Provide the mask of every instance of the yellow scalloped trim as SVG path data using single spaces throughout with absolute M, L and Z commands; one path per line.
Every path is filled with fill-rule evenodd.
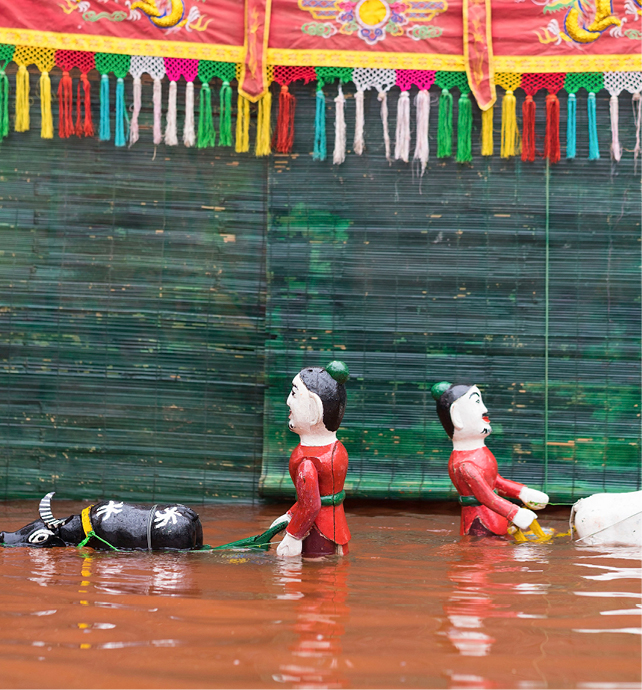
M 21 29 L 12 29 L 0 28 L 0 43 L 15 45 L 44 47 L 48 48 L 135 55 L 213 60 L 225 62 L 240 62 L 243 57 L 243 46 L 229 46 L 214 44 L 204 44 L 173 41 L 149 41 L 90 35 L 68 34 Z
M 350 51 L 304 50 L 294 50 L 269 48 L 268 53 L 268 63 L 278 65 L 319 66 L 348 67 L 361 67 L 395 69 L 412 69 L 458 71 L 464 71 L 464 57 L 441 54 L 372 52 Z
M 499 57 L 495 55 L 495 71 L 501 72 L 537 73 L 542 72 L 556 73 L 563 72 L 596 72 L 619 71 L 640 71 L 642 67 L 642 53 L 627 55 L 618 55 L 566 56 L 562 57 L 542 56 L 525 57 L 521 56 L 510 57 L 506 56 Z
M 0 43 L 17 45 L 98 52 L 214 60 L 239 63 L 244 59 L 244 46 L 229 46 L 214 44 L 202 44 L 172 41 L 148 41 L 89 35 L 67 34 L 20 29 L 0 28 Z M 314 50 L 295 50 L 270 48 L 267 52 L 267 63 L 274 65 L 357 67 L 465 71 L 464 56 L 436 54 Z M 627 55 L 559 56 L 494 56 L 494 69 L 498 72 L 581 72 L 642 71 L 642 54 Z

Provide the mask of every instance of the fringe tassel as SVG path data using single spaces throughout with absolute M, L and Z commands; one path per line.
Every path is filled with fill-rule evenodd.
M 204 82 L 201 87 L 200 95 L 199 118 L 197 140 L 196 146 L 200 149 L 215 146 L 216 134 L 214 126 L 211 99 L 211 90 L 208 83 Z
M 91 112 L 90 83 L 86 74 L 82 72 L 77 89 L 77 100 L 75 133 L 79 137 L 83 136 L 90 137 L 94 137 L 94 130 Z M 84 123 L 81 119 L 81 100 L 84 92 Z
M 355 131 L 353 147 L 355 154 L 362 155 L 365 149 L 364 130 L 364 91 L 358 91 L 355 94 L 355 105 L 356 109 L 355 120 Z
M 636 145 L 634 149 L 634 158 L 637 166 L 637 159 L 640 153 L 641 145 L 641 134 L 642 112 L 642 94 L 639 91 L 632 96 L 632 102 L 635 126 L 636 126 Z
M 325 160 L 327 155 L 326 129 L 325 116 L 325 96 L 322 89 L 317 89 L 316 94 L 315 132 L 313 155 L 313 160 Z
M 153 83 L 153 143 L 157 145 L 161 144 L 163 139 L 162 130 L 162 86 L 160 78 L 154 78 Z
M 588 95 L 588 114 L 589 136 L 589 160 L 597 160 L 600 158 L 597 128 L 596 123 L 596 100 L 595 93 L 590 92 Z
M 107 141 L 111 138 L 109 108 L 109 80 L 107 74 L 103 74 L 101 78 L 100 103 L 100 119 L 99 140 L 103 141 Z
M 501 149 L 500 154 L 502 158 L 508 158 L 516 155 L 519 135 L 516 117 L 516 99 L 512 90 L 507 90 L 502 101 Z
M 232 146 L 231 104 L 231 100 L 232 90 L 228 81 L 223 81 L 219 96 L 220 105 L 219 124 L 219 146 Z
M 294 120 L 296 105 L 296 98 L 290 93 L 287 85 L 282 85 L 279 97 L 279 105 L 277 121 L 277 126 L 275 131 L 273 144 L 276 151 L 286 154 L 290 153 L 293 147 L 294 129 Z
M 392 163 L 389 131 L 388 122 L 387 92 L 378 92 L 378 99 L 381 104 L 381 117 L 383 129 L 384 143 L 386 160 L 391 164 Z
M 195 128 L 194 97 L 194 86 L 193 82 L 187 82 L 185 96 L 185 117 L 183 133 L 183 142 L 186 147 L 193 147 L 196 141 Z
M 567 114 L 567 132 L 566 155 L 566 159 L 574 159 L 576 156 L 576 96 L 572 92 L 568 97 Z
M 269 88 L 258 102 L 257 133 L 255 147 L 255 155 L 259 157 L 271 155 L 271 112 L 272 96 Z
M 421 168 L 421 174 L 423 177 L 429 157 L 429 140 L 428 136 L 429 128 L 430 100 L 430 95 L 428 90 L 420 90 L 416 98 L 416 118 L 417 124 L 416 145 L 413 160 L 420 160 Z
M 9 129 L 9 111 L 8 107 L 9 97 L 9 82 L 4 70 L 0 70 L 0 142 L 8 135 Z
M 117 79 L 116 92 L 115 132 L 115 146 L 122 147 L 126 145 L 126 127 L 125 123 L 126 115 L 125 100 L 124 83 L 124 79 L 120 77 Z
M 347 131 L 345 117 L 345 99 L 340 82 L 338 88 L 338 96 L 334 99 L 335 105 L 335 141 L 333 155 L 333 163 L 338 165 L 345 162 L 347 138 Z
M 249 105 L 249 101 L 239 93 L 237 100 L 236 144 L 234 149 L 238 153 L 249 152 L 249 128 L 250 122 Z
M 407 164 L 409 160 L 410 138 L 410 101 L 408 91 L 402 91 L 397 102 L 397 122 L 396 127 L 395 150 L 394 156 L 396 160 L 401 160 Z
M 549 93 L 546 98 L 546 113 L 547 117 L 546 126 L 545 151 L 545 156 L 551 164 L 560 162 L 560 141 L 559 130 L 560 108 L 557 94 Z
M 619 140 L 619 104 L 617 95 L 612 95 L 610 99 L 610 116 L 612 137 L 611 150 L 611 155 L 616 162 L 620 161 L 622 153 L 622 149 Z
M 453 98 L 448 89 L 444 87 L 439 99 L 437 157 L 440 158 L 450 157 L 452 154 L 452 118 Z
M 493 124 L 494 106 L 489 107 L 486 111 L 482 111 L 482 126 L 481 149 L 481 156 L 492 156 L 494 152 L 493 129 Z
M 456 161 L 460 163 L 472 161 L 472 105 L 467 93 L 461 93 L 458 103 L 458 121 Z
M 164 138 L 164 143 L 168 146 L 174 146 L 178 145 L 177 132 L 177 85 L 176 81 L 171 81 L 169 87 L 168 109 L 166 119 L 166 128 Z
M 19 65 L 16 80 L 15 122 L 14 125 L 15 132 L 21 132 L 28 131 L 30 127 L 29 104 L 29 75 L 25 65 Z
M 140 75 L 133 78 L 133 109 L 132 118 L 130 123 L 129 136 L 129 148 L 139 140 L 139 129 L 138 122 L 141 105 L 141 99 L 142 97 L 141 92 L 142 88 Z
M 58 88 L 59 116 L 59 138 L 68 138 L 75 133 L 75 129 L 72 117 L 73 103 L 73 95 L 72 80 L 68 71 L 64 70 Z M 79 109 L 79 103 L 77 103 L 77 109 Z
M 51 83 L 48 71 L 42 71 L 40 79 L 41 118 L 41 138 L 48 139 L 53 139 L 53 122 L 51 102 Z
M 531 95 L 527 94 L 522 110 L 523 120 L 523 132 L 522 161 L 535 161 L 535 121 L 536 105 Z

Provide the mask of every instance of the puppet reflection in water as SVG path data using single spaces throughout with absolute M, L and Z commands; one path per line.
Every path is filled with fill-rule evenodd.
M 289 429 L 300 436 L 300 442 L 290 456 L 289 471 L 297 493 L 297 502 L 288 512 L 273 522 L 272 526 L 284 521 L 288 522 L 285 535 L 277 550 L 277 555 L 284 557 L 329 555 L 335 553 L 341 555 L 347 554 L 350 535 L 345 516 L 343 502 L 345 496 L 344 487 L 348 464 L 348 456 L 345 448 L 336 435 L 344 414 L 346 403 L 345 383 L 350 375 L 344 362 L 333 361 L 326 368 L 314 367 L 302 369 L 293 380 L 287 403 L 290 410 Z
M 492 431 L 489 418 L 478 387 L 465 384 L 453 384 L 442 382 L 434 385 L 430 391 L 437 402 L 437 413 L 444 429 L 453 442 L 453 451 L 450 457 L 448 469 L 450 477 L 459 494 L 459 499 L 462 509 L 460 533 L 481 536 L 504 535 L 508 532 L 509 521 L 522 530 L 528 529 L 538 515 L 527 508 L 542 509 L 548 504 L 549 498 L 547 494 L 499 476 L 496 458 L 485 445 L 485 439 Z M 509 498 L 519 498 L 528 508 L 519 507 L 498 495 L 498 493 Z
M 296 620 L 294 624 L 295 642 L 288 647 L 292 657 L 287 663 L 279 665 L 279 674 L 274 674 L 273 679 L 279 682 L 292 683 L 293 688 L 342 688 L 350 685 L 340 667 L 350 663 L 342 657 L 343 651 L 341 641 L 351 608 L 347 605 L 349 561 L 342 559 L 338 562 L 333 559 L 322 566 L 306 572 L 306 578 L 302 577 L 303 564 L 299 561 L 285 560 L 280 567 L 284 592 L 279 598 L 295 600 Z

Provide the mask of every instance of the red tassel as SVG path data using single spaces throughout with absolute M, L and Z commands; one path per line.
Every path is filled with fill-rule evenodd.
M 81 84 L 79 80 L 77 88 L 76 113 L 76 117 L 75 132 L 76 136 L 81 137 L 83 133 L 83 128 L 81 120 Z
M 90 83 L 85 73 L 81 73 L 81 80 L 84 91 L 84 122 L 82 127 L 80 121 L 80 82 L 78 86 L 77 112 L 76 133 L 80 137 L 83 133 L 85 137 L 94 137 L 94 130 L 91 112 L 90 87 Z
M 536 105 L 531 95 L 528 94 L 523 104 L 522 112 L 523 118 L 522 161 L 534 161 L 535 157 L 535 117 Z
M 294 119 L 296 104 L 296 98 L 290 93 L 287 85 L 282 85 L 279 100 L 279 110 L 277 120 L 277 126 L 274 135 L 273 142 L 273 146 L 279 153 L 290 153 L 293 147 L 294 131 Z
M 549 159 L 550 163 L 556 163 L 560 161 L 559 113 L 559 100 L 555 93 L 549 93 L 546 99 L 547 122 L 546 127 L 545 156 Z
M 59 136 L 66 139 L 74 133 L 74 128 L 72 116 L 73 101 L 72 80 L 68 71 L 63 71 L 62 77 L 59 83 L 58 91 L 59 107 Z

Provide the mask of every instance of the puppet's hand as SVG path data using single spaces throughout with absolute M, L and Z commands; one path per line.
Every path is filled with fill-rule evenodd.
M 512 523 L 516 526 L 522 530 L 527 530 L 530 526 L 533 521 L 537 519 L 537 515 L 532 511 L 525 508 L 518 508 L 518 511 L 512 519 Z
M 288 513 L 287 513 L 275 519 L 268 529 L 270 529 L 274 527 L 278 524 L 284 522 L 288 525 L 291 520 L 292 516 Z
M 300 555 L 302 551 L 302 539 L 298 539 L 287 532 L 277 548 L 277 555 L 283 557 L 295 557 Z
M 549 501 L 549 497 L 546 493 L 524 486 L 519 493 L 519 499 L 529 508 L 537 510 L 545 508 Z

